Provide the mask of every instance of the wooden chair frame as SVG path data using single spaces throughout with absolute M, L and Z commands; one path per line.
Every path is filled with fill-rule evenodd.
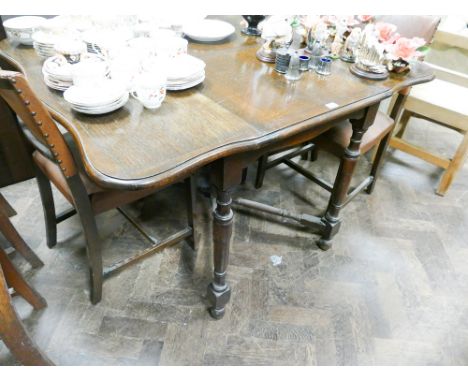
M 391 139 L 389 145 L 390 147 L 404 152 L 417 157 L 436 166 L 444 169 L 443 174 L 436 190 L 436 194 L 442 196 L 446 193 L 458 171 L 462 168 L 468 154 L 468 126 L 463 130 L 444 123 L 440 120 L 431 119 L 424 115 L 413 110 L 404 109 L 403 105 L 403 111 L 397 123 L 395 134 Z M 440 156 L 407 141 L 403 137 L 409 121 L 411 117 L 427 120 L 456 131 L 462 135 L 462 139 L 456 150 L 454 155 L 451 159 Z M 459 84 L 468 88 L 468 76 L 464 74 L 443 68 L 442 67 L 427 63 L 431 66 L 435 73 L 437 78 L 445 81 Z
M 36 255 L 19 234 L 16 229 L 10 221 L 9 217 L 16 215 L 16 212 L 10 205 L 6 200 L 0 192 L 0 232 L 4 235 L 7 240 L 17 252 L 23 256 L 31 265 L 34 268 L 40 267 L 44 265 L 40 258 Z
M 311 161 L 317 160 L 317 149 L 313 142 L 311 142 L 272 160 L 268 160 L 269 156 L 276 154 L 270 153 L 261 157 L 258 161 L 258 165 L 255 186 L 257 189 L 262 187 L 265 174 L 268 169 L 283 163 L 313 182 L 331 193 L 333 189 L 333 184 L 319 177 L 309 170 L 297 163 L 292 161 L 292 159 L 299 156 L 303 159 L 307 159 L 309 152 Z M 342 205 L 344 207 L 360 193 L 365 190 L 369 195 L 374 190 L 378 177 L 384 156 L 387 150 L 393 132 L 392 128 L 376 145 L 377 149 L 373 159 L 370 174 L 357 185 L 349 190 Z M 396 100 L 393 105 L 390 116 L 393 120 L 399 113 L 408 93 L 408 89 L 404 89 L 398 93 Z
M 10 350 L 17 360 L 26 366 L 50 366 L 54 364 L 42 352 L 29 336 L 16 311 L 11 300 L 9 288 L 13 288 L 15 293 L 21 296 L 37 310 L 45 308 L 47 304 L 44 298 L 33 288 L 27 283 L 9 260 L 4 250 L 0 248 L 0 338 Z
M 167 247 L 186 239 L 195 251 L 195 244 L 192 211 L 194 200 L 194 187 L 192 178 L 186 179 L 187 208 L 188 222 L 187 227 L 164 240 L 157 241 L 144 231 L 135 220 L 124 214 L 145 238 L 151 242 L 150 247 L 124 260 L 103 269 L 101 245 L 91 201 L 79 172 L 79 158 L 75 158 L 66 141 L 48 111 L 33 93 L 22 73 L 11 71 L 0 71 L 0 94 L 23 121 L 27 129 L 25 133 L 26 137 L 36 150 L 59 166 L 62 173 L 72 194 L 74 208 L 61 214 L 56 215 L 50 181 L 40 169 L 36 168 L 37 180 L 42 201 L 46 224 L 47 240 L 48 247 L 52 247 L 56 244 L 57 224 L 77 213 L 82 225 L 87 246 L 87 252 L 91 284 L 91 300 L 94 305 L 101 300 L 103 280 L 131 264 Z

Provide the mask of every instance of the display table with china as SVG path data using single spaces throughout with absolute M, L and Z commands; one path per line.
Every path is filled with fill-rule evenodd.
M 240 183 L 243 169 L 267 152 L 309 141 L 340 121 L 350 119 L 353 125 L 352 155 L 343 157 L 327 211 L 314 219 L 317 232 L 332 238 L 338 231 L 340 205 L 349 188 L 362 137 L 373 122 L 380 102 L 406 87 L 432 80 L 433 74 L 423 63 L 415 62 L 405 76 L 391 75 L 377 81 L 362 78 L 350 73 L 350 63 L 334 59 L 331 75 L 320 75 L 310 71 L 304 72 L 300 81 L 291 80 L 275 70 L 275 65 L 260 61 L 256 54 L 265 42 L 261 37 L 241 34 L 240 16 L 222 17 L 221 22 L 230 24 L 234 29 L 206 20 L 193 21 L 187 30 L 190 40 L 187 46 L 172 39 L 184 39 L 165 31 L 152 31 L 149 36 L 134 36 L 116 47 L 108 42 L 89 42 L 78 63 L 70 63 L 72 52 L 61 51 L 61 59 L 55 54 L 45 61 L 34 49 L 17 49 L 18 44 L 5 41 L 0 42 L 2 52 L 18 62 L 24 70 L 32 88 L 59 122 L 69 130 L 79 148 L 87 174 L 101 187 L 133 190 L 165 187 L 208 165 L 216 196 L 213 220 L 214 277 L 207 289 L 211 315 L 216 318 L 222 317 L 230 295 L 227 273 L 230 239 L 234 214 L 231 208 L 233 188 Z M 68 64 L 101 67 L 100 76 L 94 76 L 95 71 L 54 71 L 56 66 L 69 68 Z M 92 54 L 102 58 L 110 66 L 103 66 Z M 48 86 L 57 80 L 60 91 Z M 128 50 L 136 52 L 132 57 L 120 53 Z M 95 93 L 98 84 L 108 84 Z M 44 76 L 52 77 L 46 84 Z

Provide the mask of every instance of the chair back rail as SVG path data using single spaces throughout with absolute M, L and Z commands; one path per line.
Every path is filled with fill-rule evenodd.
M 456 71 L 427 62 L 425 63 L 430 66 L 433 70 L 435 74 L 436 78 L 462 86 L 468 87 L 468 76 L 467 74 Z
M 424 15 L 379 15 L 374 19 L 378 22 L 385 22 L 393 24 L 397 26 L 397 32 L 402 36 L 407 38 L 420 37 L 426 40 L 430 44 L 433 40 L 435 34 L 441 20 L 440 16 Z

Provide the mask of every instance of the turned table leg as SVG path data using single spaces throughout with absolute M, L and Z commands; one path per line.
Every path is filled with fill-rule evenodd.
M 211 316 L 216 319 L 223 318 L 225 311 L 225 306 L 228 302 L 230 298 L 231 292 L 230 288 L 226 281 L 226 270 L 228 265 L 230 240 L 232 234 L 233 212 L 231 208 L 232 201 L 230 192 L 226 191 L 217 191 L 216 206 L 213 212 L 213 233 L 214 255 L 214 276 L 213 280 L 208 287 L 208 298 L 211 305 L 209 309 Z
M 374 120 L 378 109 L 379 105 L 378 103 L 368 107 L 365 111 L 361 119 L 350 119 L 353 131 L 349 145 L 346 149 L 342 158 L 334 184 L 327 210 L 322 220 L 325 225 L 322 235 L 317 244 L 321 249 L 326 250 L 331 247 L 333 237 L 339 230 L 341 222 L 339 215 L 341 209 L 346 199 L 352 178 L 360 153 L 360 148 L 362 137 Z
M 214 275 L 213 280 L 208 286 L 207 295 L 210 305 L 209 311 L 212 317 L 216 319 L 222 318 L 225 313 L 225 306 L 229 302 L 231 294 L 231 290 L 226 280 L 232 231 L 233 217 L 233 212 L 231 208 L 232 200 L 230 190 L 235 186 L 240 184 L 242 179 L 242 173 L 247 164 L 241 158 L 231 157 L 218 160 L 210 166 L 211 183 L 214 190 L 216 190 L 216 204 L 213 211 L 213 241 Z

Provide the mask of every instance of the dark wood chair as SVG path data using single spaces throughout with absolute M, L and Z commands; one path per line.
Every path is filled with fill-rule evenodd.
M 259 158 L 255 187 L 258 188 L 262 187 L 265 174 L 267 170 L 282 163 L 285 164 L 307 178 L 330 192 L 333 190 L 333 184 L 315 175 L 308 169 L 293 161 L 294 157 L 301 156 L 304 160 L 310 152 L 311 160 L 316 160 L 318 151 L 323 150 L 328 152 L 340 158 L 343 156 L 349 144 L 351 136 L 353 132 L 352 125 L 349 121 L 344 121 L 317 137 L 307 145 L 303 147 L 294 148 L 293 152 L 282 153 L 277 157 L 269 161 L 270 154 Z M 378 145 L 377 153 L 374 159 L 369 176 L 364 179 L 355 187 L 348 192 L 344 206 L 362 191 L 365 190 L 369 193 L 373 192 L 377 179 L 379 170 L 391 136 L 394 126 L 394 120 L 393 118 L 398 111 L 397 107 L 400 105 L 405 96 L 405 92 L 399 93 L 400 100 L 396 105 L 390 117 L 382 112 L 378 112 L 374 122 L 366 133 L 364 134 L 360 148 L 361 155 L 366 153 Z
M 116 208 L 123 212 L 119 207 L 145 197 L 155 192 L 155 190 L 121 191 L 104 189 L 92 181 L 87 175 L 69 134 L 62 134 L 46 108 L 30 88 L 26 79 L 21 73 L 14 71 L 0 71 L 0 95 L 22 120 L 25 136 L 34 147 L 33 159 L 36 167 L 37 178 L 45 216 L 48 247 L 52 247 L 56 244 L 57 224 L 77 213 L 81 222 L 86 241 L 91 284 L 91 301 L 95 304 L 101 300 L 103 279 L 129 265 L 166 247 L 185 239 L 195 249 L 192 213 L 194 193 L 191 177 L 186 180 L 188 226 L 165 240 L 157 241 L 139 227 L 136 221 L 124 213 L 151 244 L 149 248 L 124 260 L 118 262 L 104 269 L 102 264 L 101 245 L 94 215 Z M 74 208 L 56 216 L 51 184 L 52 182 Z
M 21 255 L 30 263 L 32 267 L 36 268 L 44 265 L 40 258 L 36 255 L 19 234 L 11 222 L 9 218 L 17 214 L 14 210 L 6 200 L 0 192 L 0 231 L 7 240 L 17 252 Z
M 258 162 L 258 166 L 255 187 L 260 188 L 263 184 L 264 177 L 267 170 L 282 163 L 287 165 L 307 178 L 330 192 L 333 188 L 333 184 L 314 175 L 311 171 L 291 160 L 299 155 L 303 160 L 309 157 L 312 161 L 316 160 L 320 150 L 326 151 L 340 158 L 344 155 L 353 132 L 352 123 L 345 121 L 333 127 L 313 140 L 307 146 L 297 147 L 292 151 L 289 147 L 287 153 L 281 152 L 270 153 L 261 157 Z M 404 89 L 398 93 L 397 97 L 392 101 L 390 115 L 379 111 L 376 115 L 375 120 L 363 137 L 360 149 L 360 155 L 365 154 L 376 147 L 370 174 L 355 187 L 348 192 L 344 205 L 348 203 L 364 189 L 370 194 L 375 186 L 384 155 L 391 139 L 396 120 L 401 113 L 402 106 L 408 94 L 410 89 Z M 408 37 L 422 37 L 431 42 L 440 20 L 440 17 L 426 16 L 377 16 L 376 20 L 395 24 L 402 35 Z M 277 155 L 273 160 L 268 159 L 273 155 Z
M 45 308 L 47 305 L 45 299 L 33 288 L 28 284 L 10 261 L 4 250 L 0 248 L 0 338 L 10 350 L 16 359 L 26 366 L 50 366 L 54 364 L 47 358 L 30 338 L 15 309 L 12 302 L 10 292 L 11 287 L 17 295 L 21 296 L 37 310 Z

